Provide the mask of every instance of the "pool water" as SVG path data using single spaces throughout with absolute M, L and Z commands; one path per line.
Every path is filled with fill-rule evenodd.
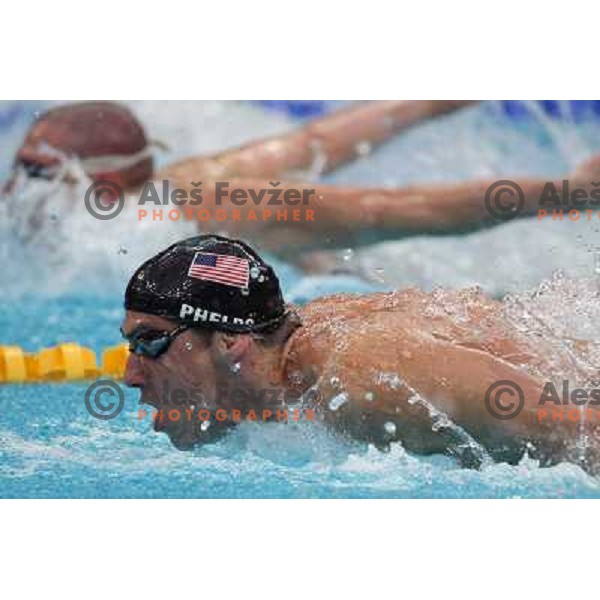
M 600 482 L 570 463 L 543 469 L 527 458 L 518 465 L 487 464 L 479 471 L 461 469 L 449 457 L 415 457 L 396 444 L 388 453 L 343 438 L 315 423 L 273 424 L 244 423 L 218 443 L 187 452 L 176 451 L 165 436 L 153 432 L 150 419 L 138 419 L 137 392 L 126 389 L 126 406 L 120 416 L 110 421 L 94 420 L 83 405 L 87 383 L 0 386 L 0 497 L 259 497 L 351 497 L 600 497 Z M 532 218 L 466 236 L 418 237 L 344 252 L 349 274 L 304 277 L 293 267 L 272 258 L 288 300 L 301 303 L 332 292 L 366 292 L 416 284 L 429 289 L 439 284 L 453 288 L 476 282 L 496 296 L 515 292 L 556 328 L 569 328 L 585 339 L 599 340 L 600 316 L 597 302 L 600 240 L 596 224 L 564 223 L 551 235 Z M 72 340 L 98 351 L 119 342 L 123 285 L 138 262 L 171 241 L 192 233 L 184 224 L 147 225 L 132 231 L 116 223 L 109 228 L 75 212 L 57 214 L 39 234 L 41 243 L 51 237 L 53 244 L 24 243 L 14 222 L 5 217 L 0 220 L 0 344 L 16 344 L 30 351 Z M 512 121 L 493 104 L 475 107 L 418 127 L 325 178 L 328 182 L 397 185 L 422 181 L 458 180 L 473 176 L 552 175 L 568 172 L 577 162 L 600 150 L 599 122 L 550 122 L 535 111 L 530 120 Z M 139 102 L 132 104 L 152 133 L 174 148 L 163 163 L 196 150 L 204 152 L 291 128 L 295 123 L 285 115 L 254 104 L 205 102 L 180 104 Z M 0 104 L 1 173 L 8 171 L 10 156 L 34 112 L 44 104 Z M 377 277 L 363 278 L 376 271 Z

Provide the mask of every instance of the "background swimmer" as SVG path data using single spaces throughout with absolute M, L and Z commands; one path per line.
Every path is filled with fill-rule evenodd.
M 14 159 L 14 174 L 4 187 L 4 192 L 27 198 L 32 181 L 40 188 L 39 198 L 32 197 L 38 206 L 31 224 L 32 230 L 39 226 L 39 220 L 47 218 L 46 209 L 50 204 L 80 202 L 90 181 L 109 180 L 131 193 L 139 193 L 143 183 L 151 179 L 172 181 L 172 186 L 193 191 L 192 182 L 203 180 L 204 205 L 210 212 L 215 204 L 214 190 L 217 181 L 228 180 L 234 188 L 272 187 L 268 179 L 285 173 L 293 179 L 295 173 L 324 173 L 356 155 L 359 143 L 373 145 L 382 142 L 394 133 L 422 120 L 456 109 L 467 103 L 456 101 L 434 101 L 430 102 L 400 101 L 370 103 L 349 108 L 319 119 L 292 133 L 263 140 L 210 156 L 187 159 L 159 171 L 154 171 L 150 142 L 137 118 L 126 107 L 110 102 L 91 102 L 62 106 L 42 114 L 32 126 Z M 293 243 L 294 239 L 310 240 L 314 234 L 300 230 L 295 223 L 289 228 L 276 221 L 265 224 L 228 222 L 213 222 L 199 224 L 202 229 L 238 231 L 255 239 L 261 238 L 269 246 L 280 248 Z M 89 182 L 77 190 L 72 184 L 79 181 Z M 285 184 L 280 187 L 285 192 Z
M 303 397 L 336 429 L 384 448 L 393 442 L 401 442 L 408 451 L 425 454 L 442 453 L 457 457 L 465 466 L 478 466 L 487 458 L 515 463 L 527 452 L 545 465 L 571 459 L 592 471 L 597 468 L 597 422 L 550 421 L 536 418 L 537 401 L 545 382 L 571 378 L 580 382 L 598 375 L 598 348 L 586 342 L 566 339 L 559 342 L 547 333 L 535 337 L 518 329 L 505 305 L 473 290 L 428 294 L 414 290 L 359 296 L 339 295 L 316 300 L 299 309 L 285 305 L 275 273 L 251 248 L 238 241 L 216 236 L 200 236 L 177 243 L 144 263 L 132 277 L 125 295 L 126 317 L 121 328 L 132 349 L 126 372 L 126 384 L 141 388 L 141 401 L 166 412 L 178 406 L 161 394 L 166 380 L 170 388 L 201 390 L 202 402 L 189 404 L 188 409 L 260 410 L 273 407 L 252 399 L 237 405 L 217 391 L 231 385 L 254 392 L 274 386 Z M 215 439 L 234 423 L 156 420 L 155 429 L 165 431 L 177 447 L 184 448 Z M 513 420 L 496 419 L 483 402 L 487 391 L 496 381 L 511 380 L 524 391 L 525 407 Z M 226 274 L 219 261 L 233 261 Z M 580 446 L 583 425 L 587 437 L 584 449 Z M 220 315 L 218 320 L 207 319 L 208 310 Z M 246 397 L 259 399 L 259 393 Z
M 310 180 L 360 155 L 363 147 L 370 148 L 415 123 L 459 108 L 469 103 L 454 101 L 410 102 L 375 102 L 349 107 L 315 121 L 291 133 L 264 139 L 212 155 L 185 159 L 158 171 L 154 170 L 151 145 L 137 119 L 124 107 L 108 102 L 85 103 L 56 108 L 41 116 L 31 129 L 15 158 L 15 175 L 5 187 L 5 191 L 15 193 L 33 179 L 54 181 L 52 188 L 42 187 L 40 206 L 30 221 L 33 229 L 46 217 L 48 205 L 54 202 L 81 202 L 82 189 L 65 189 L 77 178 L 113 181 L 129 191 L 139 194 L 140 186 L 149 179 L 166 180 L 190 195 L 194 189 L 192 182 L 202 181 L 203 206 L 212 217 L 198 224 L 200 231 L 220 231 L 252 240 L 264 248 L 297 260 L 297 248 L 354 246 L 363 243 L 370 230 L 381 240 L 403 234 L 461 231 L 494 222 L 483 201 L 486 191 L 495 180 L 491 178 L 451 184 L 421 184 L 403 188 L 346 186 L 313 184 Z M 282 193 L 300 188 L 316 188 L 316 193 L 310 204 L 311 218 L 280 220 L 247 218 L 254 204 L 232 205 L 241 218 L 217 220 L 214 216 L 218 201 L 215 195 L 216 182 L 227 180 L 233 189 L 251 190 L 272 188 L 275 177 Z M 524 215 L 536 214 L 538 198 L 547 180 L 516 178 L 524 191 Z M 568 176 L 574 184 L 588 190 L 600 174 L 598 157 L 586 162 Z M 302 263 L 315 271 L 326 271 L 332 261 L 311 257 Z

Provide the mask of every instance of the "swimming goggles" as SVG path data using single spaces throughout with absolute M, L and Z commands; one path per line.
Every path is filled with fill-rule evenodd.
M 140 328 L 128 336 L 121 330 L 122 335 L 129 342 L 129 351 L 136 355 L 145 357 L 155 359 L 165 353 L 178 335 L 189 329 L 188 325 L 182 325 L 169 332 L 154 329 Z

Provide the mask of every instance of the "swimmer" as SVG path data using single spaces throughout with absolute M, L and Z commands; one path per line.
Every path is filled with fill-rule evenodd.
M 591 344 L 569 339 L 562 348 L 551 336 L 535 336 L 519 329 L 501 303 L 476 291 L 423 293 L 414 289 L 367 295 L 338 295 L 315 300 L 300 308 L 285 304 L 275 272 L 252 248 L 240 241 L 214 235 L 202 235 L 174 244 L 142 264 L 132 276 L 125 293 L 126 314 L 121 331 L 131 346 L 124 383 L 141 390 L 141 402 L 155 408 L 155 431 L 164 431 L 177 448 L 185 449 L 217 439 L 238 422 L 231 415 L 282 409 L 281 398 L 292 398 L 315 410 L 317 416 L 342 434 L 385 448 L 397 442 L 416 454 L 446 454 L 457 458 L 463 466 L 478 467 L 487 459 L 515 463 L 527 452 L 544 466 L 571 459 L 592 471 L 597 451 L 591 442 L 583 453 L 575 444 L 582 431 L 580 422 L 539 420 L 537 401 L 546 381 L 599 376 L 597 358 L 590 359 Z M 522 388 L 526 403 L 518 415 L 508 421 L 493 417 L 484 400 L 488 388 L 498 381 L 511 381 Z M 262 391 L 275 388 L 283 391 L 275 405 L 267 401 Z M 171 409 L 187 410 L 192 417 L 172 420 L 168 416 Z M 595 440 L 599 421 L 585 424 L 588 440 Z M 234 398 L 233 390 L 244 390 L 243 398 Z M 226 412 L 222 420 L 214 417 L 219 409 Z M 202 409 L 209 414 L 200 419 Z
M 83 172 L 93 180 L 110 180 L 126 189 L 135 188 L 153 176 L 154 164 L 144 129 L 131 112 L 124 106 L 111 102 L 85 102 L 51 109 L 39 117 L 29 130 L 23 143 L 16 153 L 13 163 L 14 174 L 5 187 L 5 191 L 10 191 L 15 183 L 15 177 L 20 171 L 32 178 L 52 179 L 58 176 L 67 182 L 73 182 L 78 176 L 67 168 L 70 160 L 76 159 Z
M 126 190 L 135 189 L 151 178 L 154 171 L 151 143 L 135 117 L 125 106 L 110 102 L 85 102 L 51 109 L 37 119 L 28 132 L 14 159 L 12 175 L 0 189 L 0 200 L 8 200 L 6 206 L 11 223 L 18 228 L 24 242 L 40 243 L 39 233 L 54 214 L 65 208 L 70 211 L 75 204 L 82 203 L 86 190 L 92 181 L 108 180 Z M 42 242 L 51 249 L 54 239 L 46 239 Z M 23 212 L 20 200 L 28 206 Z M 22 218 L 27 222 L 19 228 Z
M 362 145 L 375 146 L 413 125 L 468 105 L 469 101 L 386 101 L 353 105 L 316 120 L 293 132 L 255 142 L 210 156 L 191 157 L 155 172 L 152 159 L 151 144 L 134 115 L 125 107 L 109 102 L 91 102 L 55 108 L 42 115 L 32 127 L 15 158 L 15 174 L 5 187 L 7 192 L 34 180 L 59 178 L 61 186 L 51 188 L 53 200 L 70 203 L 84 192 L 63 189 L 79 177 L 113 181 L 129 192 L 139 194 L 143 183 L 151 179 L 170 181 L 171 189 L 180 188 L 190 197 L 195 190 L 192 182 L 202 181 L 202 206 L 210 217 L 197 223 L 201 232 L 219 232 L 242 237 L 297 264 L 305 270 L 324 272 L 332 266 L 332 256 L 301 254 L 299 250 L 307 251 L 358 246 L 365 241 L 365 234 L 375 233 L 379 241 L 403 235 L 457 232 L 499 222 L 490 215 L 484 203 L 485 193 L 496 179 L 484 179 L 457 183 L 412 185 L 404 188 L 345 186 L 310 183 L 310 178 L 332 170 L 359 155 Z M 305 212 L 278 220 L 274 216 L 277 207 L 264 206 L 271 213 L 269 219 L 251 212 L 257 208 L 249 199 L 241 206 L 225 196 L 219 205 L 215 184 L 227 180 L 229 187 L 249 196 L 251 191 L 273 189 L 276 182 L 281 198 L 287 191 L 315 189 Z M 572 188 L 582 188 L 590 194 L 600 176 L 600 159 L 597 155 L 568 175 Z M 523 190 L 523 216 L 536 214 L 546 179 L 513 177 Z M 38 226 L 48 202 L 46 197 L 33 215 L 32 227 Z M 230 209 L 225 220 L 217 217 L 218 208 Z M 178 205 L 183 213 L 186 207 L 194 212 L 198 206 Z M 561 190 L 562 179 L 555 184 Z
M 15 157 L 13 175 L 3 188 L 5 193 L 19 195 L 32 180 L 60 181 L 61 189 L 52 188 L 53 200 L 71 202 L 73 197 L 65 188 L 80 179 L 113 181 L 128 192 L 139 193 L 144 182 L 151 180 L 169 180 L 173 186 L 191 191 L 193 181 L 203 181 L 203 206 L 209 210 L 215 207 L 215 182 L 227 180 L 232 188 L 255 189 L 270 188 L 272 179 L 286 177 L 278 189 L 315 188 L 312 184 L 295 183 L 300 174 L 316 176 L 331 170 L 360 154 L 361 145 L 374 146 L 416 123 L 457 109 L 470 103 L 466 101 L 388 101 L 358 104 L 333 113 L 290 133 L 258 141 L 214 155 L 185 159 L 155 173 L 152 157 L 152 146 L 139 122 L 126 107 L 110 102 L 89 102 L 57 107 L 41 115 L 32 126 Z M 273 219 L 266 222 L 235 221 L 199 223 L 200 229 L 225 231 L 262 242 L 263 247 L 282 251 L 294 245 L 322 243 L 322 231 L 338 232 L 330 240 L 333 245 L 342 245 L 364 211 L 357 212 L 355 190 L 338 189 L 334 186 L 322 186 L 323 198 L 319 202 L 317 218 L 322 220 L 317 231 L 312 220 L 281 222 Z M 349 215 L 341 207 L 331 210 L 338 202 L 350 200 Z M 42 217 L 37 209 L 35 227 Z M 42 209 L 49 202 L 45 199 L 41 203 Z M 252 207 L 248 204 L 244 208 L 246 212 Z M 379 226 L 376 218 L 372 225 Z

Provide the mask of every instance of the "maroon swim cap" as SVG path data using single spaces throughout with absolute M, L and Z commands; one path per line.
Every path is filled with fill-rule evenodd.
M 64 157 L 78 157 L 86 174 L 94 180 L 111 180 L 125 189 L 135 188 L 153 176 L 153 160 L 149 152 L 148 141 L 142 126 L 130 110 L 122 105 L 107 101 L 94 101 L 66 105 L 49 110 L 38 117 L 30 129 L 21 148 L 17 152 L 15 164 L 24 166 L 31 174 L 38 175 L 48 169 L 56 168 Z

